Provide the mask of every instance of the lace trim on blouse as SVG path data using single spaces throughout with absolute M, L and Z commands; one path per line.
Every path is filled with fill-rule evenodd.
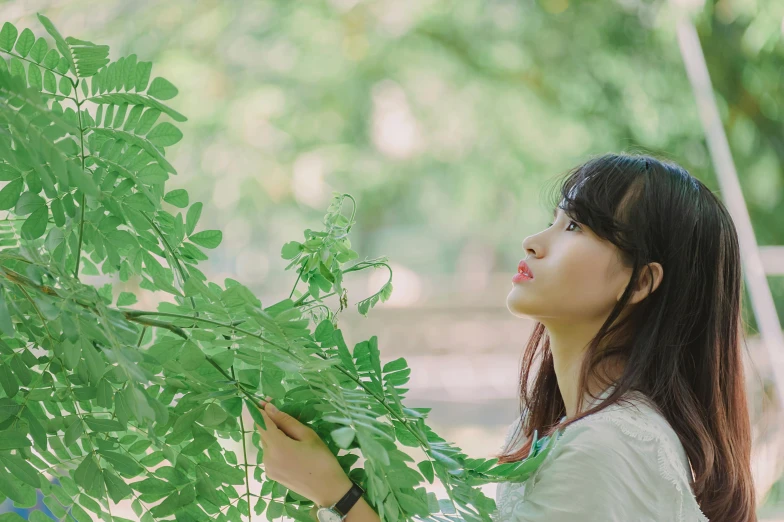
M 661 427 L 649 418 L 652 413 L 646 413 L 635 407 L 622 406 L 614 404 L 569 426 L 565 430 L 564 435 L 574 426 L 609 420 L 634 441 L 648 443 L 654 440 L 657 451 L 658 468 L 661 477 L 671 484 L 678 499 L 678 522 L 710 522 L 700 508 L 691 488 L 690 469 L 684 465 L 670 437 L 665 434 Z M 524 483 L 499 483 L 497 487 L 497 509 L 492 519 L 501 522 L 512 519 L 515 512 L 526 509 L 524 503 L 528 493 L 536 484 L 539 471 L 544 468 L 562 441 L 558 440 L 537 470 Z M 509 428 L 502 449 L 507 446 L 521 421 L 519 417 Z M 646 406 L 654 411 L 656 415 L 661 415 L 646 402 Z M 687 493 L 691 498 L 687 506 L 685 500 Z M 645 447 L 641 447 L 641 451 L 645 451 Z

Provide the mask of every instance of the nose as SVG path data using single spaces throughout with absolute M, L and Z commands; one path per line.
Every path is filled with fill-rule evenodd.
M 541 250 L 541 246 L 536 242 L 536 235 L 532 235 L 525 238 L 522 244 L 524 250 L 526 254 L 526 258 L 533 256 L 537 258 Z

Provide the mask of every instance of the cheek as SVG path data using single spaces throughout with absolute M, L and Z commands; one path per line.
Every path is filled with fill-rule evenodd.
M 611 284 L 608 266 L 601 253 L 589 251 L 571 252 L 570 256 L 548 266 L 547 277 L 514 286 L 507 297 L 507 308 L 517 315 L 569 318 L 592 318 L 604 315 L 611 309 L 615 301 L 615 286 Z
M 615 286 L 606 252 L 587 249 L 577 255 L 570 256 L 567 262 L 562 263 L 558 278 L 552 282 L 552 286 L 548 285 L 555 302 L 562 302 L 565 308 L 586 311 L 603 311 L 607 306 L 615 301 Z

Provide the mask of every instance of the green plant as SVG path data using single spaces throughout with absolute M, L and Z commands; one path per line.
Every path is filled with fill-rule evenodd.
M 264 477 L 259 434 L 242 420 L 244 406 L 258 424 L 264 423 L 254 404 L 266 395 L 321 434 L 352 479 L 360 483 L 382 519 L 489 520 L 495 503 L 474 486 L 504 480 L 523 480 L 539 465 L 552 444 L 520 463 L 497 464 L 497 459 L 472 459 L 432 431 L 425 422 L 429 408 L 407 408 L 402 404 L 410 371 L 403 357 L 381 366 L 376 336 L 349 350 L 337 325 L 337 314 L 349 305 L 342 281 L 344 274 L 383 266 L 391 278 L 376 294 L 357 303 L 361 314 L 390 297 L 392 272 L 384 257 L 357 262 L 348 235 L 354 222 L 355 202 L 350 195 L 336 193 L 324 219 L 324 231 L 304 230 L 304 241 L 284 244 L 282 255 L 309 291 L 265 307 L 241 282 L 226 278 L 223 287 L 208 281 L 196 265 L 222 241 L 220 230 L 196 230 L 203 204 L 190 202 L 186 190 L 164 191 L 166 179 L 175 172 L 164 151 L 183 137 L 173 122 L 187 119 L 163 103 L 178 94 L 174 85 L 159 76 L 150 81 L 151 64 L 132 55 L 110 62 L 108 46 L 62 36 L 44 15 L 37 16 L 55 43 L 55 49 L 26 29 L 21 33 L 7 21 L 0 31 L 0 51 L 11 60 L 0 60 L 0 181 L 0 210 L 11 211 L 0 227 L 0 491 L 22 508 L 34 505 L 36 487 L 44 491 L 46 504 L 58 518 L 86 522 L 96 516 L 107 521 L 125 519 L 111 515 L 111 501 L 133 498 L 132 507 L 141 520 L 240 520 L 264 513 L 269 521 L 285 515 L 308 521 L 311 501 Z M 142 289 L 172 293 L 177 304 L 161 303 L 156 311 L 130 309 L 137 295 L 122 291 L 114 303 L 111 282 L 99 288 L 80 282 L 79 275 L 117 274 L 122 282 L 138 275 Z M 439 499 L 419 484 L 437 479 L 445 485 L 449 498 Z M 219 443 L 226 438 L 242 443 L 242 459 Z M 397 445 L 421 448 L 425 458 L 417 463 Z M 263 483 L 260 493 L 248 488 L 250 472 Z M 340 307 L 334 313 L 323 299 L 338 294 Z M 256 464 L 249 463 L 247 433 L 257 453 Z M 350 219 L 341 213 L 346 198 L 353 203 Z M 60 485 L 50 484 L 44 473 L 60 478 Z M 163 203 L 186 212 L 170 213 Z

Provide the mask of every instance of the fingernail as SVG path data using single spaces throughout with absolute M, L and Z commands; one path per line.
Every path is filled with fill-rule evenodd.
M 271 411 L 272 413 L 276 413 L 279 411 L 277 407 L 273 404 L 272 403 L 268 403 L 267 410 Z

